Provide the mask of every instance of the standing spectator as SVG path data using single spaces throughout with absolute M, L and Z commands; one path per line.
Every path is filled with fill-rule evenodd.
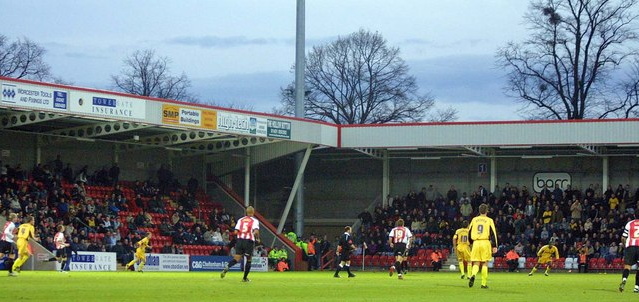
M 117 186 L 117 185 L 119 181 L 120 169 L 117 163 L 113 163 L 113 164 L 108 173 L 111 183 L 113 187 Z
M 458 194 L 457 190 L 456 190 L 454 185 L 451 185 L 451 186 L 448 192 L 447 193 L 447 200 L 450 201 L 457 201 L 458 199 Z
M 187 183 L 187 189 L 190 194 L 195 195 L 197 191 L 199 184 L 198 180 L 192 176 L 191 176 Z
M 571 219 L 577 220 L 580 221 L 582 216 L 581 214 L 583 209 L 581 203 L 578 199 L 575 199 L 571 205 L 570 209 L 571 215 Z

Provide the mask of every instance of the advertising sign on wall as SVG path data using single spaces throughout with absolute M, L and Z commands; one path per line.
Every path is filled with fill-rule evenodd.
M 2 83 L 2 96 L 1 100 L 4 105 L 12 106 L 11 105 L 35 109 L 58 111 L 66 111 L 68 108 L 68 91 L 53 88 L 36 86 L 23 84 Z
M 546 187 L 551 191 L 554 189 L 555 185 L 558 185 L 560 189 L 565 190 L 571 185 L 571 176 L 569 173 L 561 172 L 541 172 L 539 173 L 535 173 L 533 177 L 533 188 L 535 192 L 540 192 Z
M 144 267 L 144 271 L 182 271 L 184 272 L 189 271 L 189 255 L 175 254 L 147 254 L 146 259 L 146 263 Z
M 71 259 L 70 270 L 73 271 L 116 271 L 117 264 L 116 259 L 116 253 L 98 252 L 78 251 L 77 254 L 73 254 Z
M 234 113 L 221 112 L 217 111 L 217 126 L 218 130 L 243 134 L 247 134 L 265 137 L 267 136 L 267 119 L 265 118 L 248 116 Z
M 212 110 L 194 108 L 171 104 L 162 104 L 162 124 L 196 127 L 204 129 L 213 130 L 217 129 L 217 116 L 216 111 Z
M 267 136 L 270 137 L 276 138 L 291 139 L 291 123 L 287 121 L 276 120 L 272 119 L 268 119 L 267 124 Z
M 231 261 L 232 257 L 228 256 L 190 256 L 190 271 L 222 271 L 230 261 Z M 268 271 L 268 263 L 266 257 L 252 257 L 251 271 Z M 232 267 L 229 271 L 240 271 L 242 266 L 238 264 Z
M 78 92 L 73 91 L 70 96 L 70 111 L 78 113 L 85 113 L 102 117 L 119 119 L 120 118 L 127 118 L 146 119 L 146 100 L 115 95 L 105 95 L 97 93 L 85 92 L 82 91 Z

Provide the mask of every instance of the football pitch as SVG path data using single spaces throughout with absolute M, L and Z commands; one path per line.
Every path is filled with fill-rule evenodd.
M 529 278 L 525 272 L 517 273 L 494 272 L 489 275 L 489 289 L 481 289 L 479 277 L 473 288 L 468 288 L 468 280 L 461 280 L 457 273 L 439 272 L 411 272 L 402 280 L 388 276 L 387 272 L 356 272 L 357 278 L 346 278 L 346 273 L 342 272 L 342 279 L 333 278 L 333 272 L 283 272 L 250 273 L 251 283 L 241 283 L 241 272 L 229 272 L 225 279 L 220 279 L 219 273 L 186 272 L 176 273 L 148 272 L 144 273 L 128 272 L 74 272 L 68 273 L 23 271 L 19 277 L 0 276 L 0 296 L 2 301 L 216 301 L 366 301 L 580 301 L 613 301 L 620 298 L 627 299 L 639 298 L 639 294 L 633 294 L 634 274 L 632 274 L 624 292 L 619 294 L 620 273 L 600 274 L 596 273 L 584 274 L 556 272 L 547 277 L 541 272 Z

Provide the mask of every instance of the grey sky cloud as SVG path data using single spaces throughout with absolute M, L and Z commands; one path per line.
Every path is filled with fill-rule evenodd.
M 197 46 L 205 48 L 225 48 L 249 45 L 263 45 L 287 43 L 287 40 L 283 39 L 269 38 L 248 38 L 244 36 L 218 37 L 220 36 L 203 36 L 199 37 L 193 36 L 180 36 L 182 37 L 177 37 L 167 40 L 167 44 L 177 44 L 193 46 Z

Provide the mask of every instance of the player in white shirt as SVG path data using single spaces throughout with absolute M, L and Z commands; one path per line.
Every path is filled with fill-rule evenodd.
M 66 242 L 64 232 L 65 228 L 63 225 L 59 225 L 57 228 L 58 231 L 54 237 L 54 242 L 56 249 L 56 256 L 57 260 L 61 263 L 61 272 L 69 272 L 69 260 L 70 251 L 69 253 L 70 244 Z
M 3 231 L 0 239 L 0 259 L 5 257 L 7 258 L 4 262 L 5 267 L 9 267 L 9 276 L 18 276 L 12 272 L 12 266 L 16 256 L 16 247 L 14 239 L 16 231 L 17 233 L 16 223 L 18 219 L 18 215 L 15 213 L 11 213 L 8 220 L 3 227 Z
M 390 231 L 388 241 L 391 248 L 393 248 L 393 253 L 396 259 L 395 265 L 389 268 L 389 276 L 392 276 L 394 271 L 397 270 L 398 272 L 398 279 L 403 279 L 402 268 L 402 263 L 406 260 L 405 258 L 407 255 L 407 249 L 412 239 L 413 235 L 411 231 L 408 228 L 404 227 L 404 220 L 399 218 L 396 222 L 396 227 Z

